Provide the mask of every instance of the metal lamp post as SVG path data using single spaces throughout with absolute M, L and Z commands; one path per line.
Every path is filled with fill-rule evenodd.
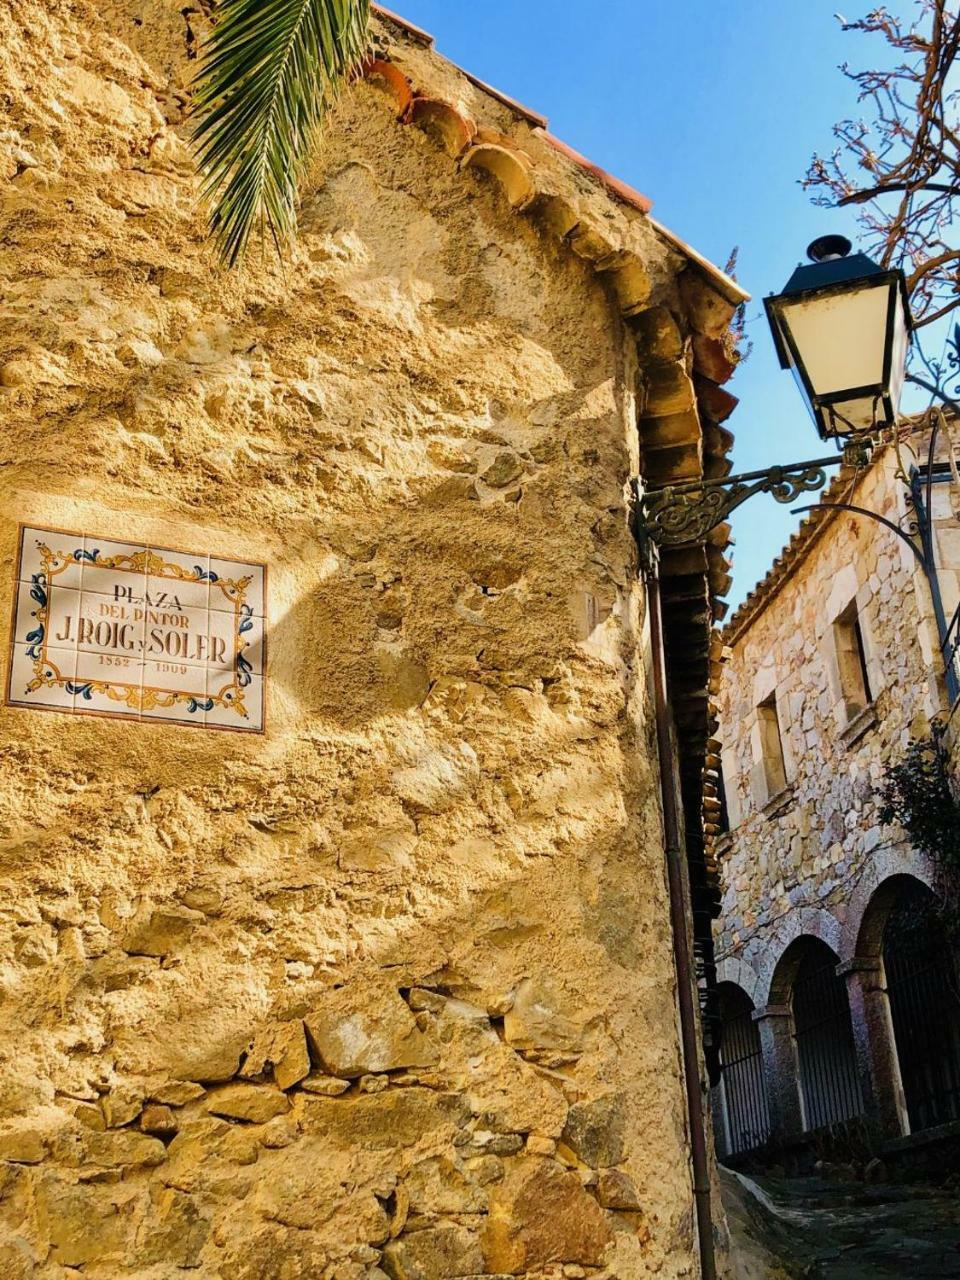
M 639 492 L 636 531 L 649 589 L 656 711 L 666 856 L 688 1112 L 691 1126 L 694 1193 L 704 1279 L 717 1275 L 712 1248 L 711 1192 L 707 1166 L 693 999 L 694 962 L 689 943 L 689 886 L 686 882 L 679 779 L 668 714 L 668 696 L 657 548 L 699 543 L 735 509 L 755 493 L 768 491 L 780 503 L 791 503 L 802 493 L 818 491 L 827 484 L 827 469 L 846 461 L 866 462 L 880 431 L 896 423 L 910 329 L 905 281 L 901 272 L 885 272 L 861 255 L 848 260 L 850 242 L 831 237 L 810 246 L 811 266 L 798 268 L 781 294 L 768 300 L 767 307 L 782 365 L 793 369 L 822 438 L 841 446 L 843 453 L 713 480 L 699 481 Z M 692 932 L 701 948 L 701 1011 L 706 1027 L 717 1022 L 712 1007 L 716 990 L 710 923 L 694 918 Z M 704 1047 L 711 1084 L 720 1076 L 719 1041 L 715 1026 Z M 906 538 L 894 524 L 876 516 Z
M 905 373 L 912 325 L 904 272 L 882 269 L 864 254 L 850 254 L 851 243 L 842 236 L 823 236 L 808 247 L 809 264 L 797 267 L 782 291 L 764 301 L 781 366 L 792 371 L 821 438 L 835 443 L 840 453 L 713 480 L 688 482 L 645 491 L 639 498 L 639 535 L 654 546 L 681 546 L 698 542 L 755 493 L 768 492 L 780 503 L 791 504 L 802 494 L 824 489 L 828 469 L 845 463 L 864 465 L 876 445 L 886 438 L 899 449 L 897 430 L 901 395 L 906 379 L 917 383 L 956 413 L 960 408 L 934 385 Z M 931 514 L 933 471 L 938 427 L 935 423 L 930 436 L 925 483 L 916 468 L 900 469 L 911 511 L 906 529 L 874 511 L 841 501 L 792 508 L 797 514 L 830 506 L 882 523 L 909 547 L 928 581 L 941 646 L 946 649 L 949 637 L 936 570 Z M 960 664 L 951 657 L 945 667 L 951 701 L 960 693 Z
M 809 246 L 810 265 L 799 265 L 780 294 L 767 297 L 765 306 L 781 366 L 792 370 L 822 439 L 835 440 L 896 425 L 912 324 L 904 274 L 899 270 L 883 270 L 864 254 L 850 255 L 851 243 L 841 236 L 825 236 Z
M 660 601 L 658 548 L 698 544 L 754 493 L 769 492 L 780 503 L 791 503 L 801 494 L 824 489 L 828 469 L 846 462 L 862 466 L 885 435 L 899 449 L 897 424 L 912 324 L 904 275 L 898 270 L 883 270 L 863 254 L 850 255 L 851 244 L 842 237 L 823 237 L 809 247 L 810 265 L 798 267 L 781 293 L 766 299 L 766 308 L 781 366 L 792 370 L 822 439 L 835 443 L 841 453 L 717 479 L 677 484 L 638 492 L 636 534 L 650 591 L 658 736 L 668 876 L 677 971 L 685 1082 L 692 1135 L 695 1204 L 704 1280 L 715 1278 L 709 1179 L 704 1144 L 704 1121 L 694 1024 L 692 977 L 694 969 L 688 941 L 689 888 L 684 880 L 682 827 L 679 818 L 679 780 L 667 712 L 668 691 Z M 915 467 L 909 477 L 900 466 L 912 509 L 911 525 L 906 530 L 879 514 L 841 501 L 793 510 L 840 508 L 883 524 L 910 547 L 930 585 L 941 645 L 948 639 L 936 572 L 929 514 L 936 427 L 929 446 L 926 504 Z M 707 1026 L 716 1019 L 709 1012 L 716 989 L 712 960 L 702 974 L 701 1009 Z M 716 1029 L 704 1047 L 711 1083 L 716 1083 L 721 1070 Z M 953 659 L 947 665 L 947 685 L 953 698 L 959 688 Z M 712 958 L 710 924 L 698 939 Z
M 808 249 L 811 264 L 798 267 L 781 293 L 767 298 L 765 304 L 781 366 L 792 370 L 822 439 L 836 443 L 841 453 L 713 480 L 682 483 L 644 492 L 640 502 L 640 529 L 658 546 L 677 546 L 698 542 L 754 493 L 769 492 L 779 503 L 790 504 L 803 493 L 821 490 L 827 483 L 827 470 L 845 462 L 864 463 L 884 430 L 897 424 L 911 324 L 904 274 L 897 270 L 883 270 L 863 254 L 850 255 L 850 242 L 837 235 L 817 239 Z

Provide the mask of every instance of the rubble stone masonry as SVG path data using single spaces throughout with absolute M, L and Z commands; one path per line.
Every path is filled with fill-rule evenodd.
M 623 316 L 657 304 L 655 366 L 668 389 L 645 410 L 668 415 L 676 457 L 701 457 L 676 250 L 537 135 L 529 122 L 386 21 L 373 26 L 382 67 L 344 93 L 303 206 L 301 236 L 281 267 L 268 252 L 234 274 L 217 269 L 206 241 L 182 120 L 204 15 L 161 0 L 98 4 L 19 0 L 6 8 L 0 52 L 0 433 L 0 622 L 13 616 L 20 525 L 173 550 L 266 567 L 264 732 L 229 733 L 140 715 L 96 716 L 75 681 L 60 710 L 0 707 L 0 1257 L 6 1280 L 35 1277 L 411 1280 L 467 1275 L 694 1276 L 696 1259 L 640 584 L 626 503 L 638 464 L 638 346 Z M 773 909 L 811 867 L 843 876 L 845 833 L 788 846 Z M 687 296 L 714 344 L 733 308 L 695 286 Z M 433 84 L 434 106 L 399 122 L 397 93 Z M 532 199 L 531 155 L 561 194 L 520 217 Z M 756 928 L 739 872 L 731 938 Z M 899 569 L 877 566 L 878 592 Z
M 865 913 L 879 884 L 900 873 L 930 884 L 933 872 L 924 856 L 910 847 L 900 829 L 880 824 L 878 793 L 889 765 L 900 760 L 911 736 L 926 736 L 931 719 L 947 710 L 942 662 L 927 584 L 909 548 L 877 522 L 841 511 L 809 520 L 765 579 L 734 615 L 724 635 L 727 647 L 720 701 L 723 771 L 731 832 L 720 841 L 725 890 L 718 942 L 721 980 L 741 986 L 761 1014 L 768 1005 L 778 1006 L 777 967 L 791 942 L 807 935 L 828 944 L 843 966 L 856 962 Z M 885 449 L 861 475 L 846 471 L 833 482 L 827 500 L 851 502 L 908 528 L 908 513 L 894 449 Z M 957 604 L 958 532 L 944 475 L 933 490 L 940 581 L 948 618 Z M 917 459 L 905 446 L 904 461 L 907 467 Z M 858 653 L 854 619 L 860 631 L 863 657 Z

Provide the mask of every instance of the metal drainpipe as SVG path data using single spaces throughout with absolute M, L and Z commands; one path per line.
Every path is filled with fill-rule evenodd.
M 685 1088 L 690 1133 L 694 1200 L 698 1232 L 701 1280 L 716 1280 L 711 1192 L 699 1063 L 698 1011 L 694 998 L 694 971 L 690 948 L 689 887 L 678 798 L 679 778 L 671 734 L 657 552 L 653 545 L 641 546 L 647 590 L 654 678 L 655 713 L 671 919 Z

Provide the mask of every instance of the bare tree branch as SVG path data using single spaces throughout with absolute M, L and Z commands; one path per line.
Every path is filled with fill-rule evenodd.
M 950 242 L 960 189 L 960 16 L 949 6 L 954 0 L 914 0 L 913 21 L 906 23 L 881 5 L 857 21 L 843 23 L 843 30 L 882 38 L 892 65 L 855 72 L 846 64 L 840 70 L 855 84 L 867 118 L 840 120 L 833 129 L 838 145 L 829 156 L 814 155 L 803 183 L 820 206 L 855 206 L 868 251 L 886 266 L 897 265 L 907 271 L 916 321 L 926 324 L 960 306 L 960 255 Z
M 844 197 L 836 202 L 841 207 L 852 204 L 865 203 L 882 195 L 902 191 L 911 193 L 919 188 L 910 184 L 902 183 L 885 183 L 864 191 L 859 191 Z M 922 190 L 955 194 L 955 188 L 947 184 L 926 182 L 922 184 Z

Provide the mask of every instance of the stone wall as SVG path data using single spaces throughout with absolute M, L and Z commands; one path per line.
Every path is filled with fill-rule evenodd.
M 899 760 L 912 734 L 925 735 L 932 717 L 943 709 L 945 693 L 928 588 L 908 548 L 880 524 L 839 512 L 794 540 L 769 579 L 735 616 L 728 631 L 720 708 L 724 779 L 732 831 L 723 844 L 724 899 L 717 953 L 721 959 L 737 957 L 757 976 L 756 991 L 747 991 L 759 1006 L 765 1004 L 774 967 L 791 938 L 810 932 L 835 946 L 858 885 L 887 854 L 912 864 L 916 859 L 899 830 L 879 824 L 877 793 L 887 765 Z M 851 475 L 835 485 L 837 498 L 875 511 L 898 523 L 906 516 L 903 488 L 895 475 L 896 455 L 886 450 L 850 492 Z M 872 704 L 860 712 L 845 699 L 834 625 L 853 602 L 862 631 Z M 776 700 L 787 785 L 772 795 L 763 764 L 763 735 L 757 708 L 770 699 Z M 936 492 L 946 603 L 953 589 L 949 504 L 944 486 Z M 817 924 L 819 912 L 835 922 Z
M 268 564 L 266 731 L 260 735 L 2 708 L 0 1111 L 1 1259 L 10 1278 L 120 1275 L 421 1280 L 484 1273 L 682 1277 L 696 1273 L 673 976 L 642 633 L 644 608 L 626 510 L 627 480 L 638 471 L 636 348 L 620 312 L 655 302 L 679 315 L 676 253 L 531 135 L 523 119 L 391 26 L 376 24 L 377 43 L 492 131 L 524 137 L 568 195 L 564 207 L 589 208 L 629 259 L 582 231 L 577 251 L 510 207 L 527 198 L 499 143 L 462 171 L 430 133 L 398 124 L 396 102 L 372 79 L 350 88 L 331 127 L 292 255 L 224 274 L 213 266 L 180 125 L 202 14 L 155 0 L 121 6 L 21 2 L 8 11 L 2 52 L 0 373 L 2 610 L 12 607 L 19 522 Z M 696 415 L 686 374 L 646 412 Z
M 938 876 L 929 856 L 911 846 L 901 828 L 880 822 L 881 793 L 890 766 L 901 761 L 911 738 L 927 738 L 933 717 L 946 719 L 950 704 L 931 589 L 912 549 L 887 526 L 850 512 L 818 513 L 810 517 L 728 624 L 720 704 L 722 757 L 730 830 L 719 842 L 725 888 L 718 938 L 718 974 L 731 1056 L 714 1099 L 715 1132 L 726 1156 L 799 1138 L 806 1132 L 859 1117 L 876 1135 L 897 1139 L 938 1122 L 939 1095 L 921 1103 L 924 1086 L 902 1039 L 927 1036 L 923 1080 L 954 1070 L 955 1052 L 942 1028 L 952 1006 L 930 993 L 906 1023 L 902 994 L 894 1001 L 885 967 L 886 921 L 903 905 L 931 902 Z M 908 446 L 880 449 L 866 471 L 841 470 L 824 501 L 849 503 L 878 514 L 901 530 L 912 527 L 903 473 L 927 457 L 927 437 L 918 423 Z M 938 577 L 947 618 L 957 605 L 956 497 L 946 468 L 938 469 L 931 496 Z M 901 941 L 897 964 L 918 963 Z

